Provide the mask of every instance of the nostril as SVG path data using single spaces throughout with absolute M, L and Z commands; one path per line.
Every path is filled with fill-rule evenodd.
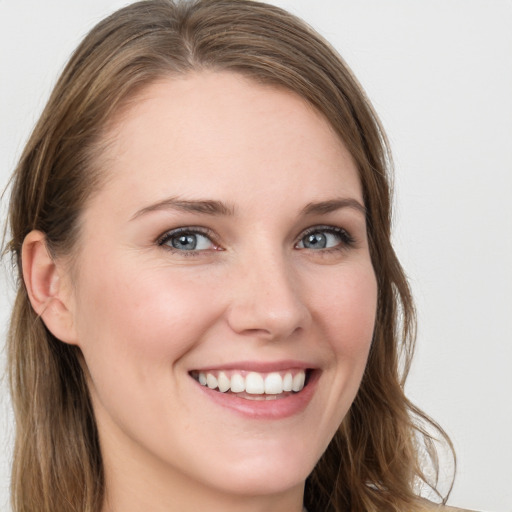
M 310 317 L 310 313 L 307 302 L 307 297 L 301 292 L 300 281 L 292 272 L 294 267 L 281 253 L 274 250 L 265 253 L 260 248 L 257 259 L 253 254 L 251 258 L 244 259 L 245 263 L 236 269 L 232 276 L 230 291 L 230 301 L 227 311 L 228 324 L 237 333 L 268 339 L 287 339 L 306 326 Z
M 258 302 L 253 301 L 243 304 L 239 302 L 231 307 L 228 313 L 228 322 L 231 328 L 237 333 L 255 337 L 260 337 L 268 339 L 287 339 L 298 334 L 306 327 L 309 317 L 309 312 L 305 306 L 301 304 L 296 304 L 277 307 L 278 306 L 267 301 Z

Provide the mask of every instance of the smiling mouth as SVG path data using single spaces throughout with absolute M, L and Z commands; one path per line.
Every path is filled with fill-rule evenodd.
M 235 370 L 217 371 L 193 371 L 189 373 L 200 385 L 221 393 L 230 394 L 249 400 L 272 400 L 281 399 L 301 392 L 308 382 L 311 370 L 299 369 L 291 369 L 284 371 L 263 373 L 251 371 Z

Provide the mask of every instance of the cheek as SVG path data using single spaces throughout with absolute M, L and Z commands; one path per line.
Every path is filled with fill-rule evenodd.
M 322 317 L 322 324 L 328 332 L 327 336 L 336 354 L 345 358 L 353 358 L 355 362 L 361 362 L 361 358 L 366 356 L 372 339 L 376 315 L 377 299 L 377 283 L 373 269 L 370 264 L 350 268 L 345 272 L 341 272 L 329 280 L 329 292 L 318 296 L 318 302 L 320 306 L 316 313 Z
M 365 368 L 372 340 L 375 322 L 377 298 L 377 284 L 373 268 L 370 263 L 362 263 L 335 267 L 326 271 L 321 280 L 317 280 L 315 288 L 310 288 L 310 294 L 314 323 L 320 330 L 319 347 L 327 356 L 323 374 L 323 384 L 319 390 L 324 399 L 315 415 L 316 419 L 317 445 L 324 448 L 334 435 L 350 407 L 358 391 Z
M 217 315 L 215 303 L 208 292 L 207 282 L 185 273 L 172 272 L 164 268 L 139 269 L 118 265 L 110 268 L 103 267 L 101 274 L 84 271 L 84 275 L 95 276 L 83 281 L 80 288 L 77 323 L 80 345 L 87 359 L 96 360 L 97 356 L 108 357 L 112 364 L 120 367 L 131 360 L 143 372 L 145 361 L 169 366 L 194 346 Z

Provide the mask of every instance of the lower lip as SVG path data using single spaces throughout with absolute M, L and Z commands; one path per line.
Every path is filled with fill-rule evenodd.
M 309 376 L 307 384 L 300 392 L 294 393 L 282 398 L 266 400 L 253 400 L 241 398 L 232 393 L 224 393 L 213 390 L 194 381 L 207 398 L 219 405 L 245 417 L 255 419 L 274 420 L 283 419 L 298 414 L 304 410 L 313 397 L 318 379 L 318 372 L 315 371 Z

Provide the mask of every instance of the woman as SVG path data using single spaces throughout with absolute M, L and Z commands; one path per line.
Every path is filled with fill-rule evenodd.
M 333 50 L 301 22 L 277 8 L 253 2 L 203 1 L 176 5 L 166 0 L 150 0 L 122 9 L 94 28 L 70 59 L 26 148 L 16 171 L 10 208 L 11 248 L 22 278 L 9 333 L 11 380 L 17 427 L 12 493 L 14 511 L 112 511 L 165 510 L 280 511 L 319 510 L 412 511 L 430 508 L 415 492 L 422 481 L 435 490 L 434 453 L 425 425 L 440 429 L 405 399 L 402 388 L 412 354 L 414 313 L 407 283 L 390 243 L 390 205 L 385 138 L 376 117 L 357 82 Z

